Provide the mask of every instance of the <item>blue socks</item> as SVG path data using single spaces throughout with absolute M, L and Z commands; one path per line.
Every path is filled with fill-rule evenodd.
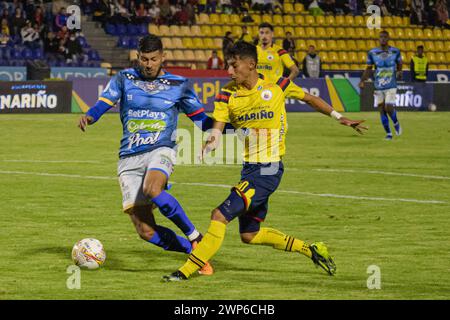
M 388 115 L 387 114 L 386 112 L 382 112 L 381 114 L 380 112 L 380 116 L 382 124 L 387 134 L 388 135 L 392 135 L 390 128 Z
M 152 199 L 153 203 L 157 206 L 162 214 L 168 218 L 182 230 L 182 231 L 189 239 L 191 241 L 195 240 L 200 234 L 195 228 L 193 224 L 189 219 L 181 206 L 175 198 L 167 192 L 163 191 L 156 197 Z
M 186 238 L 182 237 L 176 235 L 175 232 L 169 229 L 162 226 L 156 226 L 154 236 L 148 241 L 151 243 L 163 248 L 164 250 L 171 251 L 181 252 L 189 254 L 192 250 L 191 244 Z

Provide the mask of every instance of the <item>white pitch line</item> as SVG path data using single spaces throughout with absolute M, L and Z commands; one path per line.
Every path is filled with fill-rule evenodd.
M 94 160 L 67 160 L 69 161 L 63 160 L 29 160 L 9 159 L 0 159 L 0 162 L 5 162 L 24 163 L 84 163 L 97 164 L 101 164 L 102 162 Z
M 317 193 L 305 192 L 286 190 L 277 190 L 277 192 L 283 193 L 296 194 L 310 196 L 338 198 L 359 200 L 382 201 L 405 202 L 425 204 L 447 204 L 447 201 L 433 200 L 421 200 L 415 199 L 393 198 L 374 197 L 360 196 L 344 195 L 332 194 L 321 194 Z M 46 173 L 38 172 L 12 171 L 6 171 L 0 170 L 0 174 L 36 175 L 39 176 L 56 177 L 75 178 L 103 180 L 116 180 L 118 177 L 104 176 L 87 176 L 71 174 Z M 198 183 L 179 182 L 179 183 L 171 181 L 171 183 L 175 184 L 184 185 L 199 186 L 210 187 L 231 188 L 231 185 L 218 184 Z
M 446 176 L 425 175 L 417 174 L 402 173 L 396 172 L 379 171 L 375 170 L 364 170 L 342 169 L 312 169 L 313 171 L 326 172 L 347 173 L 359 173 L 376 174 L 387 175 L 400 176 L 415 177 L 432 179 L 445 180 L 450 180 L 450 177 Z

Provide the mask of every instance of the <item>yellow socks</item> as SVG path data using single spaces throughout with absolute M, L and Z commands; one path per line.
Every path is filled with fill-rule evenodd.
M 208 230 L 206 234 L 196 247 L 191 253 L 186 263 L 179 269 L 187 278 L 192 275 L 196 271 L 204 266 L 219 249 L 220 248 L 224 238 L 226 229 L 226 225 L 221 222 L 212 220 Z
M 300 240 L 284 234 L 277 230 L 270 228 L 261 228 L 260 230 L 252 240 L 250 244 L 268 245 L 272 245 L 275 249 L 287 251 L 292 252 L 299 252 L 311 258 L 312 254 L 310 250 L 308 245 L 304 242 Z

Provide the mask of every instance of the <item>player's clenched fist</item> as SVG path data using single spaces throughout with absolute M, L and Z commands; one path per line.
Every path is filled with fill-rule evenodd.
M 85 115 L 81 116 L 79 120 L 78 127 L 84 132 L 87 126 L 88 125 L 92 124 L 94 119 L 90 116 Z

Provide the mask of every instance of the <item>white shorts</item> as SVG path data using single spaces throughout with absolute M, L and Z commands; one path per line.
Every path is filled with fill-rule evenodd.
M 176 162 L 176 152 L 174 149 L 167 147 L 162 147 L 152 151 L 141 154 L 120 159 L 118 163 L 118 176 L 123 198 L 122 202 L 124 212 L 135 206 L 150 205 L 151 201 L 150 197 L 144 194 L 143 187 L 144 179 L 147 171 L 152 170 L 161 171 L 169 178 L 173 171 L 174 166 Z
M 374 103 L 375 107 L 379 107 L 377 106 L 384 102 L 385 104 L 396 105 L 396 93 L 397 89 L 395 88 L 390 88 L 392 89 L 380 90 L 375 90 L 374 93 Z

